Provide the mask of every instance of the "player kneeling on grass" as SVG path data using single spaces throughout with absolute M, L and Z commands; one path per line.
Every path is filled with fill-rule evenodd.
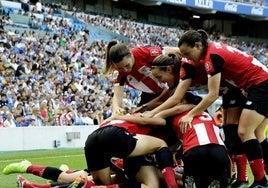
M 17 181 L 19 187 L 22 188 L 80 188 L 93 188 L 95 184 L 91 177 L 86 171 L 82 170 L 70 170 L 67 165 L 63 165 L 59 168 L 49 166 L 45 166 L 33 164 L 29 160 L 25 160 L 18 163 L 12 163 L 8 165 L 4 168 L 3 173 L 6 175 L 14 173 L 26 173 L 35 175 L 53 181 L 50 183 L 39 183 L 31 182 L 24 178 L 23 176 L 19 175 Z M 134 181 L 140 177 L 144 176 L 144 173 L 154 172 L 150 174 L 151 181 L 157 181 L 161 176 L 160 171 L 156 168 L 155 164 L 154 157 L 150 155 L 146 156 L 142 156 L 130 158 L 128 158 L 123 164 L 121 159 L 114 159 L 110 162 L 114 180 L 123 184 L 127 181 Z M 182 171 L 178 172 L 174 169 L 177 179 L 178 184 L 182 185 Z M 161 187 L 166 188 L 163 184 Z
M 129 115 L 113 117 L 103 122 L 100 127 L 88 136 L 85 146 L 85 153 L 88 169 L 92 175 L 94 180 L 100 184 L 111 185 L 113 183 L 110 177 L 110 169 L 109 164 L 112 157 L 127 158 L 135 157 L 147 154 L 154 153 L 156 157 L 157 164 L 162 173 L 167 186 L 170 188 L 176 188 L 178 187 L 173 169 L 173 159 L 172 154 L 164 140 L 158 138 L 153 136 L 149 136 L 152 126 L 166 126 L 166 121 L 162 118 L 153 118 L 141 117 L 138 113 L 133 115 Z M 151 181 L 150 174 L 145 172 L 144 174 L 139 182 L 131 181 L 127 181 L 128 185 L 126 187 L 159 187 L 158 181 Z M 119 185 L 114 185 L 115 187 L 119 187 Z

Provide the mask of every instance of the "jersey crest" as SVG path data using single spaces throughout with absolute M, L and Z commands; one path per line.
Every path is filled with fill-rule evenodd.
M 211 62 L 207 61 L 208 62 L 205 62 L 204 66 L 205 64 L 205 69 L 207 73 L 211 73 L 215 71 L 214 70 L 213 66 Z
M 150 55 L 153 56 L 158 56 L 159 54 L 159 50 L 155 49 L 151 49 L 153 50 L 150 50 Z

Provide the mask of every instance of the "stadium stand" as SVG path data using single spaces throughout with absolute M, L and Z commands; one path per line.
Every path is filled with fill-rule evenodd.
M 39 27 L 34 27 L 30 24 L 28 28 L 23 28 L 13 23 L 20 22 L 27 25 L 27 21 L 18 19 L 18 12 L 13 12 L 9 11 L 9 15 L 3 14 L 2 22 L 5 32 L 2 31 L 2 37 L 0 41 L 0 90 L 6 95 L 0 96 L 0 110 L 4 120 L 6 112 L 12 112 L 18 126 L 29 126 L 32 119 L 44 126 L 55 125 L 71 125 L 64 117 L 71 111 L 67 111 L 67 106 L 74 114 L 71 124 L 76 125 L 89 125 L 97 123 L 111 115 L 111 106 L 112 86 L 109 78 L 103 77 L 101 71 L 105 57 L 105 46 L 109 40 L 114 39 L 127 42 L 130 47 L 144 45 L 159 45 L 168 44 L 176 46 L 180 35 L 185 31 L 178 27 L 174 28 L 138 22 L 134 20 L 123 18 L 122 16 L 112 17 L 99 14 L 94 15 L 82 12 L 67 10 L 63 7 L 57 8 L 51 13 L 50 22 L 44 22 L 45 18 L 49 15 L 50 5 L 46 5 L 44 9 L 48 12 L 42 13 L 29 12 L 34 15 L 32 21 L 36 23 L 40 23 Z M 217 40 L 222 40 L 254 55 L 263 62 L 268 62 L 268 52 L 267 45 L 261 41 L 257 43 L 241 38 L 230 38 L 221 33 L 212 33 L 210 37 Z M 131 93 L 130 98 L 132 102 L 130 106 L 135 107 L 139 99 L 139 92 L 129 88 L 125 89 Z M 44 116 L 37 120 L 32 111 L 33 109 L 41 112 L 41 105 L 47 106 L 42 111 Z M 95 120 L 93 121 L 82 121 L 86 115 Z M 18 67 L 23 67 L 22 75 L 18 70 Z
M 10 11 L 9 16 L 11 19 L 14 25 L 15 24 L 16 24 L 23 27 L 29 27 L 30 20 L 28 16 L 14 13 L 12 11 L 11 13 Z

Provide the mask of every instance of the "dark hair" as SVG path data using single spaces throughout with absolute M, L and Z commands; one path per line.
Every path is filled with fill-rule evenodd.
M 184 96 L 184 98 L 188 103 L 196 105 L 202 100 L 202 97 L 195 95 L 194 94 L 190 92 L 186 92 Z
M 108 74 L 111 69 L 113 63 L 119 63 L 124 57 L 129 56 L 131 55 L 130 51 L 126 44 L 122 43 L 119 43 L 115 40 L 113 40 L 109 42 L 106 48 L 106 56 L 105 65 L 103 71 L 104 74 Z
M 184 33 L 180 38 L 178 43 L 178 47 L 179 47 L 183 44 L 185 43 L 189 45 L 190 47 L 194 47 L 196 42 L 201 42 L 203 46 L 207 46 L 208 44 L 208 35 L 206 31 L 201 29 L 197 30 L 190 30 Z
M 166 71 L 167 67 L 169 66 L 173 66 L 173 72 L 177 74 L 179 74 L 180 70 L 181 61 L 181 57 L 180 57 L 175 54 L 169 54 L 167 55 L 161 54 L 154 59 L 152 63 L 152 69 L 157 68 L 159 68 L 161 70 Z

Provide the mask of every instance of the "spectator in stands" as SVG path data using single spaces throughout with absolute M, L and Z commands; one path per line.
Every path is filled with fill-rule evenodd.
M 111 107 L 111 103 L 107 103 L 103 108 L 103 119 L 106 119 L 112 115 L 112 111 L 110 107 Z
M 1 127 L 5 128 L 6 126 L 4 123 L 4 121 L 2 115 L 0 115 L 0 129 Z
M 31 119 L 30 118 L 28 127 L 35 127 L 36 125 L 36 120 L 35 119 Z
M 43 6 L 41 0 L 38 0 L 35 5 L 36 7 L 37 13 L 43 13 L 44 9 L 43 11 Z
M 59 126 L 64 126 L 65 124 L 64 119 L 65 121 L 63 114 L 64 114 L 64 110 L 65 106 L 63 104 L 59 104 L 59 105 L 55 113 L 55 118 L 56 124 L 54 125 Z
M 74 125 L 84 125 L 83 118 L 83 111 L 80 109 L 79 109 L 75 111 L 74 114 Z
M 22 9 L 26 12 L 30 11 L 29 10 L 29 0 L 20 0 Z
M 15 109 L 15 114 L 12 115 L 16 116 L 24 116 L 25 118 L 26 115 L 23 103 L 21 102 L 19 102 L 14 109 Z
M 47 100 L 45 99 L 41 101 L 39 107 L 40 105 L 40 115 L 42 116 L 40 116 L 42 120 L 43 123 L 48 124 L 49 117 L 48 112 Z
M 30 123 L 30 121 L 27 117 L 23 116 L 16 115 L 15 117 L 14 115 L 14 119 L 16 126 L 17 127 L 28 127 Z
M 7 112 L 6 116 L 6 120 L 4 122 L 5 127 L 15 128 L 16 126 L 16 124 L 12 113 L 11 112 Z
M 65 126 L 69 126 L 73 125 L 74 121 L 74 114 L 73 109 L 71 104 L 69 104 L 65 106 L 65 109 L 63 115 L 62 115 L 64 119 L 64 124 Z
M 82 119 L 83 124 L 86 125 L 94 125 L 94 121 L 92 117 L 91 116 L 93 112 L 91 109 L 87 109 L 87 108 L 83 110 L 83 116 L 81 117 Z
M 7 106 L 3 106 L 1 109 L 1 116 L 3 117 L 3 121 L 5 121 L 7 119 L 7 115 L 6 117 L 8 110 L 9 112 L 9 108 Z
M 43 126 L 45 125 L 41 117 L 40 108 L 38 107 L 33 107 L 32 111 L 32 115 L 30 119 L 35 121 L 35 126 Z
M 2 106 L 7 106 L 8 103 L 7 98 L 5 93 L 1 93 L 0 97 L 1 95 L 0 104 L 0 108 L 4 107 Z
M 55 125 L 55 110 L 52 100 L 48 100 L 47 105 L 48 119 L 48 124 L 51 125 Z

